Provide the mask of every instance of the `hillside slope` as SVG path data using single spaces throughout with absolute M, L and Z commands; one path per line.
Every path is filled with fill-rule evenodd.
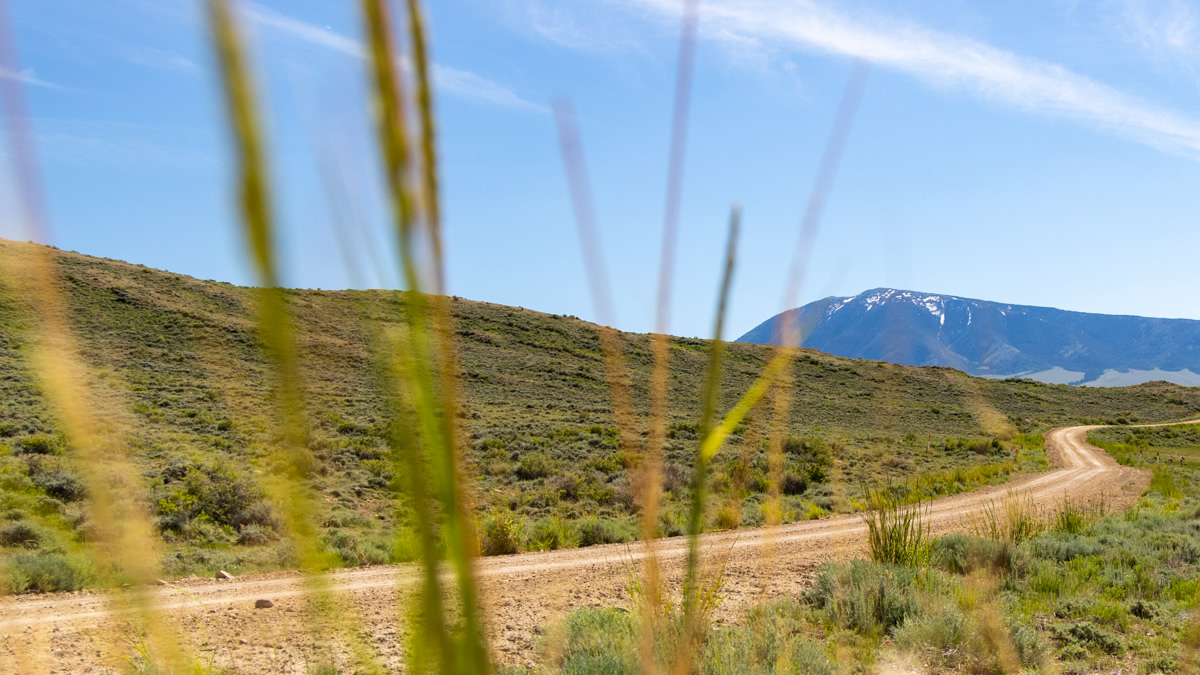
M 1092 314 L 882 288 L 852 296 L 826 298 L 772 317 L 742 336 L 739 341 L 760 344 L 780 344 L 783 321 L 798 321 L 804 346 L 845 357 L 882 360 L 907 365 L 952 367 L 974 375 L 990 377 L 1026 377 L 1045 382 L 1115 386 L 1162 380 L 1190 386 L 1200 385 L 1200 321 Z
M 138 490 L 164 542 L 167 573 L 278 567 L 292 562 L 275 516 L 260 487 L 272 441 L 268 371 L 255 330 L 254 290 L 53 250 L 59 288 L 65 297 L 95 396 L 143 476 Z M 1010 462 L 1013 433 L 1096 419 L 1175 420 L 1200 412 L 1200 391 L 1160 383 L 1120 389 L 1079 388 L 968 377 L 958 371 L 849 360 L 800 349 L 794 364 L 794 404 L 786 423 L 789 440 L 784 490 L 789 519 L 847 509 L 859 486 L 943 473 L 939 489 L 960 490 L 1022 468 Z M 471 440 L 466 459 L 481 520 L 513 513 L 524 548 L 578 545 L 633 537 L 631 480 L 639 458 L 620 454 L 600 360 L 596 326 L 578 319 L 455 298 L 453 304 L 466 412 L 461 424 Z M 379 327 L 403 325 L 407 296 L 402 291 L 287 291 L 299 334 L 314 463 L 311 486 L 322 495 L 324 541 L 347 565 L 405 560 L 404 513 L 397 509 L 385 432 L 387 406 L 376 384 L 370 337 Z M 85 545 L 89 526 L 79 466 L 46 410 L 28 365 L 28 343 L 37 308 L 7 292 L 0 296 L 0 503 L 7 528 L 33 535 L 0 541 L 12 551 L 38 546 L 44 555 L 67 555 Z M 678 533 L 692 452 L 708 341 L 672 337 L 664 534 Z M 714 526 L 760 523 L 764 491 L 768 485 L 761 436 L 769 414 L 759 409 L 730 441 L 714 469 Z M 773 349 L 753 344 L 731 344 L 720 395 L 722 410 L 731 407 L 761 370 Z M 637 409 L 646 409 L 650 355 L 647 335 L 622 334 Z M 31 245 L 0 241 L 0 266 L 12 271 Z

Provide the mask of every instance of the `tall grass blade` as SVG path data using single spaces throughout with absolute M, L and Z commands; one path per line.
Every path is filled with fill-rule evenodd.
M 684 638 L 680 642 L 680 651 L 694 643 L 699 626 L 698 615 L 702 608 L 697 604 L 700 599 L 709 596 L 698 589 L 700 563 L 699 536 L 703 528 L 709 461 L 698 446 L 695 463 L 688 526 L 688 556 L 683 594 L 684 612 Z M 740 208 L 734 207 L 730 219 L 729 232 L 718 300 L 712 341 L 710 347 L 708 369 L 704 385 L 700 423 L 700 434 L 703 439 L 711 430 L 718 402 L 724 349 L 723 330 L 736 258 L 736 248 L 740 225 Z M 687 654 L 682 650 L 676 661 L 677 669 L 684 667 Z
M 315 541 L 312 500 L 299 484 L 310 462 L 304 447 L 305 425 L 302 397 L 302 379 L 289 317 L 274 255 L 274 237 L 258 116 L 230 0 L 209 0 L 208 7 L 214 43 L 217 50 L 230 122 L 232 127 L 239 172 L 238 185 L 244 236 L 251 253 L 260 287 L 259 328 L 273 364 L 276 379 L 275 386 L 283 433 L 283 471 L 277 472 L 283 483 L 275 487 L 281 491 L 279 504 L 285 510 L 287 523 L 298 545 L 302 565 L 309 570 L 321 569 L 325 564 Z
M 847 81 L 821 161 L 816 180 L 809 196 L 784 296 L 783 312 L 792 309 L 798 302 L 803 281 L 824 210 L 824 204 L 831 189 L 841 160 L 866 79 L 868 67 L 864 61 L 857 60 Z M 783 444 L 791 412 L 791 399 L 792 376 L 790 355 L 794 349 L 801 346 L 797 313 L 785 314 L 779 357 L 787 359 L 787 363 L 781 366 L 775 388 L 775 395 L 768 447 L 769 496 L 766 521 L 768 526 L 780 524 L 782 512 L 780 493 L 784 461 Z M 766 539 L 763 546 L 770 549 L 770 539 Z
M 418 0 L 406 0 L 412 45 L 416 103 L 420 122 L 420 144 L 422 191 L 423 205 L 431 241 L 434 285 L 433 292 L 440 295 L 445 293 L 444 252 L 440 228 L 441 216 L 436 151 L 436 134 L 429 63 L 429 49 Z
M 574 108 L 568 100 L 558 100 L 554 106 L 561 151 L 568 180 L 572 204 L 584 258 L 589 287 L 599 324 L 598 336 L 603 356 L 606 381 L 613 401 L 614 415 L 619 432 L 620 448 L 625 451 L 635 452 L 639 445 L 636 431 L 629 377 L 625 364 L 621 339 L 617 331 L 610 326 L 614 323 L 612 304 L 597 229 L 594 208 L 585 167 Z
M 207 7 L 213 42 L 216 50 L 239 171 L 238 184 L 243 230 L 259 282 L 259 330 L 274 371 L 274 390 L 281 437 L 272 465 L 272 477 L 267 486 L 275 504 L 283 510 L 285 523 L 303 569 L 309 572 L 322 572 L 330 565 L 318 539 L 316 501 L 306 482 L 313 468 L 313 459 L 307 448 L 307 427 L 303 397 L 303 380 L 297 347 L 275 256 L 275 239 L 262 137 L 254 94 L 231 0 L 208 0 Z M 354 626 L 354 616 L 331 597 L 324 576 L 311 573 L 305 580 L 315 601 L 311 606 L 346 640 L 357 664 L 374 670 L 374 657 Z
M 563 99 L 555 103 L 555 114 L 561 150 L 591 293 L 599 324 L 598 333 L 606 381 L 613 404 L 614 417 L 617 425 L 621 450 L 628 454 L 636 453 L 638 442 L 629 377 L 618 332 L 613 327 L 613 312 L 596 223 L 595 214 L 581 146 L 574 108 L 570 101 Z M 658 499 L 661 489 L 659 468 L 662 433 L 661 423 L 655 424 L 655 413 L 662 419 L 661 401 L 665 401 L 665 388 L 665 370 L 658 365 L 665 363 L 664 349 L 656 346 L 660 340 L 665 344 L 665 335 L 652 338 L 654 366 L 651 385 L 652 410 L 650 448 L 638 480 L 632 481 L 637 487 L 637 496 L 643 507 L 642 534 L 645 550 L 642 565 L 643 579 L 636 585 L 642 598 L 656 599 L 652 602 L 641 602 L 639 654 L 643 672 L 657 673 L 655 647 L 661 594 L 656 548 Z
M 452 538 L 451 554 L 459 574 L 459 591 L 465 603 L 466 638 L 470 644 L 486 644 L 475 606 L 474 573 L 471 562 L 477 542 L 466 491 L 459 482 L 462 476 L 459 463 L 460 431 L 456 423 L 459 416 L 457 351 L 450 298 L 445 295 L 444 249 L 441 227 L 441 216 L 430 60 L 424 20 L 418 0 L 408 0 L 410 38 L 416 81 L 416 104 L 421 130 L 421 189 L 425 228 L 432 247 L 431 260 L 433 267 L 432 324 L 441 398 L 443 436 L 446 443 L 442 453 L 446 460 L 443 478 L 444 503 L 448 513 L 454 513 L 448 530 Z M 480 667 L 488 666 L 489 662 L 484 652 L 480 657 Z
M 821 163 L 821 168 L 808 202 L 788 283 L 784 296 L 784 311 L 791 309 L 796 303 L 812 246 L 818 231 L 826 197 L 832 185 L 869 70 L 865 62 L 857 61 L 847 84 Z M 720 423 L 705 439 L 701 453 L 711 458 L 720 448 L 725 439 L 745 417 L 751 409 L 790 365 L 792 349 L 800 346 L 799 326 L 793 321 L 786 321 L 782 329 L 784 346 L 779 349 L 758 378 Z M 788 408 L 786 401 L 777 399 L 774 419 L 779 420 L 784 409 Z M 773 422 L 774 433 L 778 437 L 786 427 L 781 423 L 777 425 Z M 782 445 L 782 438 L 772 438 L 772 445 Z
M 362 0 L 377 118 L 378 138 L 395 225 L 403 278 L 408 289 L 408 341 L 398 374 L 415 416 L 419 446 L 430 468 L 433 488 L 443 517 L 442 532 L 457 584 L 463 632 L 456 638 L 449 634 L 441 618 L 428 629 L 429 616 L 422 623 L 423 638 L 431 643 L 440 661 L 436 669 L 445 672 L 490 672 L 492 668 L 479 610 L 473 563 L 477 545 L 464 490 L 459 481 L 456 417 L 456 374 L 448 298 L 425 295 L 416 247 L 418 230 L 423 222 L 431 242 L 440 242 L 437 199 L 436 164 L 432 135 L 432 106 L 425 52 L 426 44 L 420 12 L 415 4 L 409 4 L 410 30 L 418 73 L 418 114 L 422 117 L 424 173 L 418 172 L 413 165 L 406 120 L 408 116 L 387 5 L 383 0 Z M 437 576 L 426 570 L 424 606 L 428 612 L 435 608 L 429 595 L 439 593 Z M 419 534 L 427 568 L 435 556 L 436 541 L 430 539 L 428 527 Z M 441 243 L 435 243 L 434 261 L 435 293 L 441 291 Z M 411 452 L 413 440 L 401 438 L 397 452 Z
M 651 337 L 652 365 L 649 398 L 649 429 L 647 449 L 642 468 L 642 538 L 651 543 L 658 535 L 658 517 L 662 492 L 662 457 L 666 431 L 667 400 L 670 348 L 668 337 L 670 302 L 675 257 L 694 54 L 694 46 L 699 0 L 685 0 L 676 81 L 672 128 L 656 308 L 655 329 Z M 643 621 L 641 640 L 643 672 L 652 672 L 657 669 L 653 659 L 655 624 Z M 653 544 L 649 544 L 644 565 L 646 583 L 652 592 L 657 592 L 659 569 Z
M 72 334 L 66 306 L 58 290 L 54 262 L 46 249 L 31 246 L 20 267 L 6 268 L 0 274 L 0 282 L 16 298 L 29 298 L 28 324 L 33 327 L 30 366 L 54 416 L 65 432 L 69 447 L 82 468 L 89 495 L 89 519 L 100 526 L 96 529 L 97 542 L 86 549 L 100 571 L 122 572 L 138 583 L 148 583 L 158 576 L 159 548 L 143 504 L 140 475 L 128 460 L 129 448 L 118 431 L 106 431 L 100 421 L 103 413 L 89 388 L 90 376 Z M 34 145 L 22 84 L 18 78 L 0 77 L 0 95 L 9 150 L 14 166 L 20 214 L 31 239 L 45 240 L 51 237 Z M 149 641 L 168 667 L 176 667 L 186 662 L 175 636 L 146 595 L 138 593 L 123 597 L 136 618 L 147 629 Z M 0 72 L 21 72 L 5 1 L 0 0 Z

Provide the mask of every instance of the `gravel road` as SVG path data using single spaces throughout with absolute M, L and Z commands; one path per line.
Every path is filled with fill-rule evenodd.
M 338 571 L 324 577 L 326 585 L 357 623 L 357 631 L 313 618 L 304 578 L 296 573 L 261 574 L 226 580 L 188 578 L 163 587 L 0 598 L 0 673 L 97 673 L 127 670 L 136 634 L 129 616 L 131 603 L 142 599 L 156 607 L 156 623 L 175 631 L 184 649 L 204 662 L 246 673 L 306 673 L 322 665 L 346 666 L 349 652 L 345 636 L 357 633 L 378 661 L 400 670 L 406 632 L 398 598 L 414 589 L 417 570 L 409 564 Z M 644 543 L 484 558 L 476 562 L 496 658 L 510 664 L 535 662 L 541 627 L 580 606 L 626 606 L 628 570 L 648 554 Z M 717 621 L 735 621 L 748 606 L 774 597 L 799 593 L 821 562 L 853 557 L 865 550 L 866 528 L 860 516 L 849 515 L 768 528 L 746 529 L 703 535 L 707 560 L 725 561 L 725 601 L 718 610 Z M 997 486 L 934 501 L 928 506 L 928 521 L 934 534 L 970 530 L 982 511 L 1013 491 L 1046 509 L 1055 509 L 1065 497 L 1086 501 L 1103 499 L 1109 508 L 1121 508 L 1136 501 L 1148 483 L 1148 473 L 1122 466 L 1085 440 L 1091 425 L 1056 429 L 1046 435 L 1046 446 L 1053 469 Z M 668 582 L 678 584 L 687 547 L 684 538 L 655 541 L 655 552 Z M 272 600 L 273 608 L 254 609 L 259 599 Z

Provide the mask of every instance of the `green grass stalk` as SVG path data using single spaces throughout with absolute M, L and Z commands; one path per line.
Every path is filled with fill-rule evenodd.
M 684 618 L 684 638 L 680 642 L 680 657 L 686 657 L 691 645 L 695 642 L 699 623 L 698 618 L 700 599 L 709 596 L 698 589 L 700 560 L 699 537 L 703 528 L 709 460 L 698 446 L 695 460 L 688 526 L 688 552 L 686 574 L 683 590 Z M 722 369 L 723 347 L 722 336 L 736 257 L 736 248 L 740 225 L 740 210 L 736 206 L 731 213 L 728 238 L 714 326 L 714 335 L 709 354 L 708 370 L 705 381 L 700 422 L 700 434 L 703 439 L 711 430 L 716 411 Z
M 281 435 L 272 464 L 272 477 L 267 486 L 277 506 L 282 509 L 290 538 L 297 551 L 303 569 L 310 573 L 305 579 L 314 601 L 312 607 L 347 639 L 357 664 L 375 670 L 374 656 L 354 628 L 355 618 L 329 594 L 325 577 L 319 574 L 330 565 L 318 539 L 315 499 L 305 481 L 312 469 L 313 460 L 306 446 L 307 430 L 303 397 L 303 378 L 293 329 L 276 262 L 273 220 L 263 144 L 254 92 L 233 10 L 232 0 L 209 0 L 207 5 L 213 43 L 217 53 L 239 171 L 238 186 L 244 234 L 260 284 L 258 325 L 275 377 L 274 388 Z
M 386 3 L 381 0 L 363 0 L 363 10 L 369 45 L 369 65 L 377 111 L 378 139 L 392 208 L 403 278 L 408 288 L 408 355 L 401 382 L 415 412 L 420 444 L 431 470 L 432 482 L 443 515 L 442 532 L 457 584 L 463 629 L 457 641 L 447 634 L 423 636 L 441 646 L 439 670 L 477 673 L 490 672 L 492 668 L 480 615 L 473 564 L 477 545 L 459 474 L 456 437 L 455 369 L 448 308 L 445 298 L 425 296 L 416 248 L 417 231 L 423 221 L 431 241 L 440 241 L 436 193 L 436 168 L 432 137 L 432 105 L 426 66 L 418 66 L 418 114 L 423 118 L 425 167 L 423 175 L 413 167 L 404 94 L 391 31 L 392 27 Z M 422 52 L 413 59 L 424 60 L 426 43 L 419 9 L 410 3 L 410 31 L 414 48 Z M 435 543 L 422 534 L 423 560 L 434 559 L 429 548 Z M 440 243 L 433 263 L 436 276 L 441 276 Z

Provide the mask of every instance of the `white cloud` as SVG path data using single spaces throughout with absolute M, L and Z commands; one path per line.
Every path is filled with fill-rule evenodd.
M 63 89 L 58 85 L 54 84 L 38 78 L 32 69 L 25 69 L 18 72 L 11 71 L 0 68 L 0 78 L 14 80 L 21 82 L 28 85 L 54 89 Z
M 532 103 L 521 98 L 508 88 L 471 72 L 441 65 L 433 64 L 433 78 L 437 86 L 444 91 L 463 97 L 514 108 L 523 108 L 545 112 L 547 108 Z
M 1157 55 L 1173 52 L 1192 53 L 1198 45 L 1200 29 L 1200 11 L 1193 5 L 1181 0 L 1119 0 L 1125 30 L 1131 40 Z
M 122 51 L 123 58 L 131 63 L 161 70 L 189 72 L 200 72 L 200 67 L 193 61 L 175 52 L 147 47 L 129 47 Z
M 1109 86 L 1073 72 L 1063 66 L 1009 52 L 978 41 L 941 32 L 905 21 L 863 13 L 853 14 L 843 11 L 841 5 L 826 5 L 810 0 L 705 0 L 700 21 L 701 35 L 716 41 L 736 41 L 741 45 L 758 41 L 771 49 L 799 49 L 858 57 L 884 68 L 906 73 L 935 85 L 966 90 L 981 97 L 1032 112 L 1068 117 L 1166 151 L 1200 159 L 1200 121 L 1151 104 Z M 679 0 L 612 0 L 628 6 L 652 11 L 665 19 L 678 20 Z M 1182 35 L 1181 29 L 1162 35 Z
M 445 93 L 472 100 L 513 108 L 535 110 L 545 112 L 545 108 L 521 98 L 508 87 L 468 71 L 434 63 L 431 68 L 434 85 Z M 279 13 L 263 6 L 247 3 L 246 10 L 248 17 L 256 23 L 312 45 L 324 48 L 355 58 L 365 58 L 365 52 L 362 44 L 356 40 L 336 32 L 330 28 L 314 25 Z M 407 70 L 409 66 L 406 58 L 402 64 Z
M 338 33 L 329 28 L 315 25 L 285 15 L 263 6 L 246 2 L 245 7 L 246 15 L 255 23 L 278 31 L 299 40 L 357 58 L 365 58 L 365 51 L 358 41 Z

